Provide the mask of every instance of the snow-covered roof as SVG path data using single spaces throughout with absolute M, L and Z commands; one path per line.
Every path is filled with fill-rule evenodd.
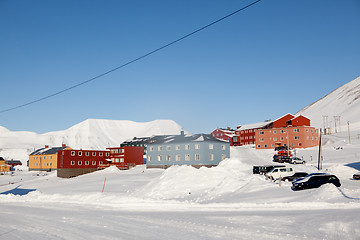
M 262 123 L 258 123 L 243 125 L 237 129 L 237 131 L 253 129 L 262 128 L 272 123 L 273 122 L 260 122 Z
M 182 134 L 180 135 L 175 135 L 157 136 L 151 137 L 148 142 L 149 145 L 152 144 L 174 143 L 191 142 L 227 142 L 222 140 L 214 137 L 210 134 L 202 134 L 186 135 Z
M 69 147 L 66 146 L 65 147 L 61 147 L 45 148 L 41 148 L 36 150 L 29 155 L 41 155 L 56 154 L 57 152 L 65 149 Z

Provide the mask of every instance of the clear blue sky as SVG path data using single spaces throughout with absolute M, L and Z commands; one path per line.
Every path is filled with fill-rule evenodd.
M 192 133 L 208 133 L 217 127 L 234 127 L 238 125 L 260 122 L 266 119 L 275 119 L 287 113 L 295 113 L 340 86 L 360 76 L 360 0 L 354 0 L 263 0 L 255 5 L 170 47 L 97 80 L 38 103 L 0 114 L 0 125 L 14 131 L 26 130 L 41 133 L 66 129 L 88 118 L 138 121 L 143 122 L 158 119 L 172 119 Z M 1 84 L 0 111 L 29 102 L 75 85 L 134 59 L 212 22 L 252 2 L 248 1 L 219 0 L 115 1 L 62 0 L 56 1 L 1 0 L 0 5 L 0 80 Z

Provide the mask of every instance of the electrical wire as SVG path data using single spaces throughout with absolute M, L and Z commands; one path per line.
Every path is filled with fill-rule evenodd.
M 46 96 L 29 102 L 27 103 L 6 109 L 0 111 L 0 113 L 2 113 L 10 111 L 30 105 L 50 98 L 73 89 L 81 86 L 85 84 L 93 81 L 111 73 L 122 68 L 149 56 L 170 46 L 195 34 L 221 21 L 232 16 L 261 1 L 262 0 L 257 0 L 221 18 L 211 23 L 192 32 L 171 42 L 145 54 L 130 61 L 117 67 L 87 80 L 62 90 Z

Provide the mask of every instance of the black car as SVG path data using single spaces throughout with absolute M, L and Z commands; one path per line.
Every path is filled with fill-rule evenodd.
M 310 174 L 303 178 L 301 178 L 293 182 L 292 181 L 293 189 L 296 190 L 300 190 L 304 189 L 317 188 L 324 184 L 328 183 L 332 183 L 333 184 L 337 187 L 341 186 L 340 180 L 334 175 L 323 173 L 312 173 L 314 174 Z
M 353 175 L 353 179 L 358 180 L 360 180 L 360 172 L 357 172 L 359 173 L 356 173 Z
M 308 173 L 304 172 L 296 172 L 296 173 L 290 176 L 283 177 L 282 180 L 285 181 L 286 181 L 286 180 L 291 182 L 300 178 L 302 178 L 308 175 Z
M 265 165 L 261 166 L 253 166 L 253 174 L 265 174 L 270 171 L 275 167 L 285 167 L 285 165 Z

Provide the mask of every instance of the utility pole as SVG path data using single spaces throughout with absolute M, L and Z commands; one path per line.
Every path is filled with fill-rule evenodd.
M 319 148 L 318 163 L 318 170 L 321 170 L 322 168 L 322 149 L 321 144 L 322 146 L 322 139 L 321 130 L 320 128 L 319 143 Z

